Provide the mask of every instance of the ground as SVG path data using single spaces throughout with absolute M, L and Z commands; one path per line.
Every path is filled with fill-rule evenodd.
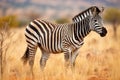
M 113 37 L 113 33 L 111 25 L 106 25 L 107 31 L 108 29 L 108 35 L 107 33 L 106 37 L 100 37 L 97 33 L 93 32 L 92 32 L 86 37 L 84 41 L 84 45 L 80 48 L 81 50 L 77 58 L 76 63 L 75 71 L 73 73 L 72 71 L 68 69 L 67 72 L 65 71 L 64 64 L 64 58 L 62 53 L 60 54 L 51 54 L 46 66 L 44 72 L 41 72 L 39 65 L 40 55 L 41 57 L 41 52 L 39 48 L 37 49 L 37 53 L 36 53 L 34 69 L 35 76 L 35 80 L 120 80 L 120 73 L 119 75 L 120 69 L 120 57 L 119 59 L 120 53 L 120 31 L 119 33 L 120 28 L 118 28 L 118 37 L 116 41 Z M 24 66 L 21 61 L 20 59 L 24 53 L 26 49 L 26 44 L 24 34 L 24 29 L 26 28 L 21 28 L 19 29 L 13 29 L 13 31 L 12 31 L 14 35 L 11 39 L 11 42 L 10 47 L 7 52 L 6 59 L 6 67 L 5 67 L 3 80 L 31 80 L 30 76 L 28 75 L 29 73 L 28 71 L 29 67 L 28 65 Z

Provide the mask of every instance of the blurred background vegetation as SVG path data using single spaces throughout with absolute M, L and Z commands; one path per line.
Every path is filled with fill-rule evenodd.
M 104 17 L 105 21 L 111 24 L 112 24 L 112 26 L 114 33 L 114 37 L 117 38 L 117 29 L 120 24 L 120 9 L 114 8 L 108 8 L 105 12 Z
M 29 22 L 35 19 L 40 18 L 41 18 L 41 15 L 37 13 L 27 13 L 29 14 L 25 15 L 27 17 L 27 21 L 26 18 L 21 20 L 19 19 L 17 15 L 13 15 L 1 16 L 0 19 L 0 26 L 4 25 L 4 24 L 8 23 L 10 27 L 17 27 L 24 26 Z M 109 23 L 113 25 L 113 27 L 117 27 L 120 23 L 120 10 L 117 8 L 109 8 L 105 9 L 105 11 L 103 17 L 105 20 L 105 22 Z M 63 24 L 64 23 L 68 23 L 72 20 L 68 17 L 60 17 L 62 18 L 58 18 L 58 19 L 54 21 L 57 23 Z
M 11 28 L 20 27 L 24 27 L 31 21 L 37 18 L 41 18 L 42 16 L 40 14 L 36 13 L 28 13 L 26 16 L 25 14 L 26 18 L 21 19 L 20 20 L 18 15 L 9 15 L 5 16 L 5 15 L 0 17 L 0 27 L 6 26 L 7 25 Z M 114 38 L 117 38 L 117 29 L 120 24 L 120 9 L 116 8 L 106 8 L 104 14 L 102 15 L 104 20 L 104 23 L 109 24 L 111 24 L 114 32 L 114 35 L 113 33 Z M 72 22 L 71 21 L 70 17 L 60 17 L 62 18 L 58 18 L 55 20 L 53 22 L 61 24 L 66 23 Z
M 97 61 L 95 60 L 91 65 L 89 61 L 84 61 L 83 56 L 80 55 L 80 57 L 78 60 L 79 65 L 77 71 L 78 69 L 78 74 L 76 75 L 77 77 L 76 79 L 71 79 L 70 74 L 67 79 L 62 79 L 63 80 L 114 80 L 120 80 L 120 73 L 119 75 L 120 69 L 120 57 L 119 59 L 120 53 L 120 46 L 117 44 L 120 44 L 120 38 L 117 36 L 120 36 L 120 31 L 119 33 L 120 28 L 118 28 L 120 25 L 120 9 L 119 0 L 65 0 L 67 1 L 61 0 L 0 0 L 0 75 L 0 80 L 2 80 L 1 76 L 11 78 L 9 79 L 2 79 L 5 80 L 25 80 L 20 77 L 25 74 L 26 68 L 20 66 L 20 62 L 17 61 L 20 60 L 20 56 L 22 56 L 25 50 L 26 46 L 24 32 L 25 27 L 29 24 L 29 22 L 37 18 L 43 19 L 47 20 L 51 22 L 60 23 L 58 24 L 68 23 L 72 22 L 72 17 L 80 12 L 85 9 L 93 5 L 102 6 L 100 5 L 106 6 L 102 16 L 104 20 L 105 26 L 108 30 L 108 33 L 106 37 L 101 39 L 100 37 L 98 38 L 96 34 L 91 34 L 93 35 L 88 36 L 85 47 L 83 46 L 82 50 L 86 52 L 81 52 L 86 55 L 88 53 L 92 55 L 88 55 L 88 58 L 92 60 L 95 58 L 94 56 L 95 54 L 97 60 L 99 61 L 100 54 L 102 55 L 101 60 L 102 60 L 101 65 L 98 61 L 97 65 L 98 63 L 103 67 L 107 66 L 108 68 L 103 69 L 108 72 L 113 79 L 104 79 L 106 78 L 100 79 L 95 79 L 94 77 L 91 79 L 79 79 L 78 77 L 83 77 L 84 77 L 83 73 L 84 74 L 90 73 L 92 69 L 96 72 L 99 77 L 100 77 L 98 74 L 99 70 L 99 66 L 97 69 L 95 64 Z M 59 71 L 57 72 L 52 72 L 45 77 L 50 77 L 49 79 L 57 80 L 61 80 L 64 75 L 61 76 L 61 74 L 63 70 L 61 67 L 59 70 L 58 66 L 56 71 Z M 62 61 L 61 59 L 63 56 L 59 58 L 55 56 L 53 59 L 53 61 L 47 62 L 53 65 L 52 69 L 48 68 L 47 72 L 54 71 L 54 64 L 56 65 L 62 65 L 60 64 L 56 63 Z M 37 63 L 38 67 L 35 71 L 39 71 L 39 66 Z M 41 80 L 45 80 L 40 77 L 39 75 L 38 80 L 41 78 Z M 108 74 L 107 73 L 103 74 L 101 74 L 102 72 L 99 73 L 102 75 Z M 21 68 L 25 68 L 24 69 L 23 73 Z M 59 74 L 61 79 L 58 79 L 58 78 Z M 32 79 L 27 78 L 26 80 L 31 80 Z M 93 68 L 93 66 L 95 66 L 95 71 Z M 37 55 L 37 59 L 40 59 Z M 56 75 L 56 73 L 58 73 L 57 78 Z M 53 78 L 54 75 L 56 78 L 54 79 Z M 106 57 L 104 59 L 103 55 L 104 56 Z M 54 61 L 57 61 L 57 62 L 54 63 Z M 106 65 L 102 65 L 106 63 Z M 94 54 L 91 53 L 96 53 Z M 110 66 L 107 65 L 109 64 Z M 91 69 L 86 69 L 89 68 Z M 17 79 L 18 78 L 19 78 L 21 79 Z
M 2 27 L 6 25 L 9 25 L 9 27 L 19 27 L 19 23 L 21 23 L 17 20 L 17 16 L 13 15 L 8 15 L 10 16 L 4 16 L 0 17 L 0 27 Z

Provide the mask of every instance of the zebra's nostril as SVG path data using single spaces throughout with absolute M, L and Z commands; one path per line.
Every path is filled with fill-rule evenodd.
M 102 37 L 106 36 L 107 32 L 106 28 L 102 27 L 102 33 L 100 33 L 101 38 Z

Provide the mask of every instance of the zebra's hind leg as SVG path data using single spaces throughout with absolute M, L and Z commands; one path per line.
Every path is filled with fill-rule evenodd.
M 29 58 L 29 49 L 28 46 L 24 54 L 21 58 L 22 61 L 24 65 L 26 64 Z
M 33 68 L 35 56 L 37 48 L 36 46 L 32 47 L 29 47 L 29 60 L 30 72 L 32 75 L 32 80 L 34 80 L 34 75 Z
M 47 61 L 50 55 L 51 54 L 44 51 L 42 51 L 42 53 L 40 61 L 40 66 L 42 71 L 43 71 Z

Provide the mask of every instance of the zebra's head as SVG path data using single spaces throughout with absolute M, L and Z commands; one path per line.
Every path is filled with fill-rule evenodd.
M 105 27 L 103 27 L 103 21 L 100 15 L 98 14 L 101 13 L 102 13 L 104 9 L 102 7 L 101 10 L 96 6 L 93 6 L 89 8 L 76 15 L 72 18 L 73 22 L 80 22 L 85 19 L 89 19 L 89 22 L 90 30 L 94 31 L 100 34 L 100 36 L 104 37 L 107 33 L 107 31 Z
M 107 30 L 106 29 L 103 25 L 103 21 L 100 15 L 98 14 L 102 12 L 101 10 L 96 7 L 93 7 L 92 10 L 92 14 L 94 15 L 90 16 L 90 20 L 89 25 L 91 30 L 97 32 L 99 34 L 100 34 L 101 37 L 103 37 L 107 34 Z

